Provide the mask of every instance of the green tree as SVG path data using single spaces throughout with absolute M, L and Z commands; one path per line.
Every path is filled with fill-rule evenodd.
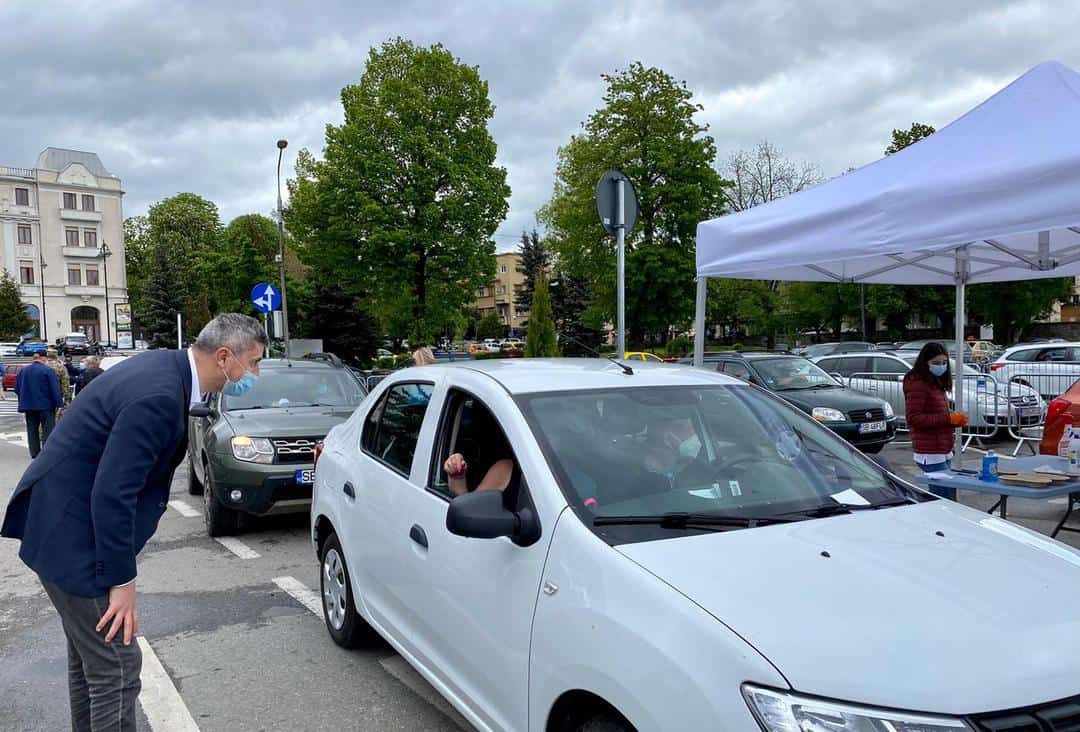
M 522 232 L 520 243 L 521 266 L 517 269 L 523 276 L 524 280 L 522 289 L 515 294 L 515 307 L 521 312 L 528 313 L 531 309 L 533 293 L 537 277 L 541 274 L 548 271 L 551 263 L 551 253 L 546 244 L 539 236 L 538 232 L 534 229 L 531 233 Z
M 505 327 L 496 313 L 490 312 L 479 320 L 476 327 L 477 334 L 477 338 L 481 340 L 501 338 L 505 335 Z
M 26 306 L 21 299 L 20 286 L 5 269 L 0 277 L 0 339 L 11 341 L 17 341 L 34 327 L 34 323 L 26 312 Z
M 547 278 L 544 273 L 540 273 L 535 280 L 532 307 L 527 332 L 524 356 L 529 357 L 553 357 L 558 355 L 558 349 Z
M 163 249 L 171 263 L 176 285 L 183 288 L 187 294 L 194 295 L 205 292 L 208 296 L 208 308 L 219 311 L 223 290 L 227 291 L 232 285 L 217 271 L 222 243 L 222 229 L 217 207 L 214 203 L 194 193 L 186 192 L 165 199 L 151 206 L 147 215 L 146 233 L 152 252 L 153 271 L 147 278 L 146 297 L 150 297 L 150 282 L 155 279 L 158 257 Z M 199 314 L 185 308 L 185 315 L 195 321 Z M 147 301 L 146 307 L 154 307 Z
M 639 222 L 627 238 L 627 282 L 634 278 L 641 283 L 658 273 L 652 268 L 659 261 L 680 271 L 693 272 L 695 232 L 699 221 L 722 212 L 727 184 L 713 167 L 716 154 L 715 142 L 695 116 L 701 110 L 684 82 L 679 82 L 664 71 L 635 62 L 629 68 L 602 77 L 607 85 L 603 106 L 591 115 L 580 132 L 558 151 L 556 181 L 552 198 L 539 214 L 564 270 L 587 277 L 593 291 L 592 307 L 598 319 L 614 320 L 616 307 L 615 240 L 606 234 L 597 217 L 594 200 L 597 181 L 607 168 L 620 168 L 633 183 L 639 200 Z M 647 330 L 665 331 L 673 324 L 688 322 L 692 316 L 694 287 L 692 276 L 666 288 L 654 288 L 648 292 L 648 307 L 627 301 L 627 327 L 632 340 L 641 340 Z M 634 252 L 656 247 L 671 250 L 639 257 Z
M 971 316 L 978 321 L 993 323 L 995 341 L 1006 344 L 1014 342 L 1021 334 L 1024 328 L 1038 318 L 1047 315 L 1056 301 L 1066 301 L 1073 295 L 1074 278 L 1060 278 L 1040 279 L 1018 282 L 976 284 L 967 289 Z
M 908 130 L 893 129 L 892 134 L 892 140 L 889 146 L 885 150 L 885 155 L 890 155 L 927 137 L 936 132 L 935 128 L 929 125 L 917 122 L 914 122 Z
M 373 361 L 380 341 L 377 321 L 363 306 L 361 299 L 337 287 L 332 279 L 308 278 L 301 285 L 290 290 L 290 295 L 297 299 L 295 337 L 322 339 L 324 349 L 338 356 L 347 362 L 366 365 Z
M 566 355 L 594 355 L 603 339 L 602 323 L 596 324 L 587 323 L 585 319 L 591 297 L 589 283 L 586 277 L 568 272 L 560 268 L 555 271 L 555 276 L 549 283 L 553 316 L 562 353 Z
M 124 220 L 123 225 L 124 247 L 128 298 L 134 317 L 141 318 L 147 303 L 146 295 L 147 285 L 154 257 L 154 250 L 149 234 L 149 223 L 146 216 L 133 216 Z
M 302 260 L 309 265 L 316 262 L 367 296 L 387 330 L 407 322 L 412 341 L 427 340 L 468 309 L 477 288 L 489 284 L 495 275 L 494 244 L 490 237 L 507 213 L 509 192 L 505 169 L 495 164 L 496 146 L 487 126 L 495 111 L 478 68 L 461 63 L 441 44 L 423 48 L 399 37 L 371 51 L 359 83 L 342 89 L 344 123 L 327 126 L 322 161 L 303 150 L 297 158 L 297 178 L 289 183 L 291 197 L 286 219 Z
M 187 286 L 181 274 L 181 265 L 164 242 L 160 242 L 155 246 L 153 263 L 146 288 L 146 305 L 142 320 L 143 326 L 151 336 L 152 343 L 157 347 L 173 348 L 177 347 L 176 330 L 176 313 L 186 313 L 189 303 Z
M 224 246 L 218 250 L 216 271 L 219 279 L 215 291 L 215 306 L 218 311 L 249 312 L 252 307 L 250 300 L 252 288 L 259 282 L 278 282 L 278 267 L 275 261 L 279 248 L 277 224 L 269 218 L 258 214 L 248 214 L 236 217 L 225 227 L 223 235 Z
M 187 320 L 184 324 L 185 332 L 192 334 L 198 334 L 212 318 L 209 306 L 209 301 L 207 293 L 203 292 L 188 298 L 186 306 Z

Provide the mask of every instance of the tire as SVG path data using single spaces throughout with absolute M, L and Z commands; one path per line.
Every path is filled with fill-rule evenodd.
M 203 492 L 204 516 L 207 532 L 210 537 L 230 536 L 236 533 L 239 527 L 239 513 L 223 505 L 218 498 L 214 489 L 213 480 L 208 466 L 204 466 L 205 483 Z
M 860 448 L 861 451 L 868 454 L 875 454 L 880 453 L 885 446 L 884 442 L 883 444 L 870 445 L 866 446 Z
M 636 732 L 635 728 L 622 718 L 608 713 L 603 713 L 589 719 L 575 728 L 575 732 Z
M 202 495 L 204 491 L 204 487 L 195 474 L 194 463 L 189 456 L 188 463 L 188 471 L 187 490 L 189 495 Z
M 330 636 L 336 644 L 344 648 L 351 649 L 371 644 L 377 635 L 368 623 L 358 614 L 343 551 L 338 537 L 332 533 L 323 544 L 320 557 L 320 592 L 325 623 Z

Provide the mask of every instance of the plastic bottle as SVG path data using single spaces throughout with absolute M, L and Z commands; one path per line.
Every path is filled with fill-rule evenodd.
M 998 480 L 998 456 L 991 450 L 985 454 L 982 463 L 982 472 L 980 476 L 980 480 L 991 482 Z M 1080 441 L 1078 441 L 1078 447 L 1080 447 Z
M 1073 436 L 1073 427 L 1070 423 L 1065 426 L 1058 444 L 1058 449 L 1057 453 L 1059 457 L 1068 457 L 1069 447 L 1069 443 Z

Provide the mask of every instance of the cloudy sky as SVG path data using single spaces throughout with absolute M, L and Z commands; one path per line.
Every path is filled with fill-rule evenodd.
M 556 150 L 598 105 L 604 88 L 599 76 L 639 60 L 686 80 L 700 102 L 722 157 L 767 138 L 793 159 L 814 163 L 828 176 L 879 158 L 892 130 L 918 120 L 941 127 L 1040 61 L 1052 59 L 1080 68 L 1080 3 L 1072 1 L 862 0 L 719 0 L 430 2 L 321 0 L 317 2 L 142 2 L 134 0 L 35 3 L 11 0 L 0 4 L 0 26 L 6 29 L 1 58 L 0 163 L 28 168 L 47 145 L 97 151 L 106 167 L 124 180 L 126 215 L 144 213 L 149 204 L 179 191 L 194 191 L 218 203 L 224 221 L 243 213 L 272 211 L 277 138 L 288 138 L 287 172 L 301 147 L 321 152 L 325 123 L 340 123 L 339 89 L 359 79 L 369 47 L 399 34 L 422 44 L 441 42 L 488 80 L 496 111 L 492 131 L 513 192 L 510 212 L 495 240 L 507 249 L 551 194 Z

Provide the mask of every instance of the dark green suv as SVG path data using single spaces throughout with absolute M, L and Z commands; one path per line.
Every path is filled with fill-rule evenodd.
M 206 526 L 210 537 L 232 534 L 244 527 L 246 516 L 309 511 L 312 494 L 315 446 L 332 428 L 348 419 L 367 391 L 353 373 L 331 354 L 315 354 L 300 360 L 269 359 L 261 361 L 259 378 L 254 388 L 240 398 L 214 394 L 205 405 L 193 406 L 189 426 L 189 493 L 203 495 Z

